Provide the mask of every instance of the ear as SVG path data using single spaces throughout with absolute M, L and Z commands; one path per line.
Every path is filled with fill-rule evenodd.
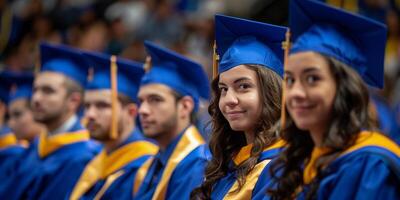
M 82 95 L 78 92 L 74 92 L 70 94 L 68 98 L 69 102 L 69 104 L 74 111 L 77 111 L 82 102 Z
M 136 103 L 131 103 L 127 105 L 123 108 L 127 110 L 130 117 L 135 118 L 136 118 L 136 117 L 138 113 L 138 107 Z
M 182 97 L 179 101 L 180 101 L 181 112 L 183 116 L 188 116 L 190 119 L 190 116 L 194 108 L 194 101 L 192 97 L 188 96 L 186 96 Z

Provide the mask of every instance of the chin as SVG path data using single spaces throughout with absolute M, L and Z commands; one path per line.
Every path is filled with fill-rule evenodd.
M 248 129 L 248 126 L 244 125 L 245 124 L 235 123 L 230 123 L 230 126 L 232 130 L 237 131 L 243 131 Z

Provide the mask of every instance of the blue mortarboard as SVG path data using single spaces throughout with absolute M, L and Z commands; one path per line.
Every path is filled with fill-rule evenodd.
M 11 85 L 9 93 L 9 97 L 8 101 L 9 103 L 18 99 L 24 98 L 25 99 L 30 99 L 32 95 L 32 88 L 34 77 L 35 76 L 31 73 L 27 73 L 29 72 L 20 73 L 7 71 L 3 73 L 6 75 L 6 78 Z
M 218 71 L 221 73 L 241 64 L 256 64 L 265 66 L 278 74 L 282 77 L 283 73 L 283 60 L 284 52 L 282 48 L 282 43 L 285 39 L 285 35 L 287 28 L 279 26 L 253 21 L 232 17 L 220 15 L 215 15 L 217 53 L 220 57 L 219 67 Z
M 118 71 L 117 76 L 117 87 L 119 93 L 122 93 L 130 97 L 132 100 L 137 101 L 137 94 L 141 79 L 144 74 L 143 64 L 121 58 L 117 58 L 117 63 L 116 61 Z M 86 89 L 88 90 L 107 89 L 111 89 L 111 56 L 109 55 L 97 53 L 86 53 L 85 51 L 84 56 L 87 58 L 90 65 L 93 69 L 93 73 L 92 80 L 89 80 Z
M 8 104 L 9 98 L 9 93 L 12 85 L 8 78 L 7 72 L 3 71 L 1 72 L 0 73 L 0 101 L 6 104 Z
M 88 64 L 82 54 L 80 50 L 68 46 L 62 45 L 54 45 L 46 43 L 41 43 L 40 45 L 41 67 L 40 71 L 48 71 L 57 72 L 65 75 L 73 80 L 77 81 L 82 87 L 84 87 L 87 79 L 88 71 Z
M 365 82 L 372 86 L 383 88 L 383 78 L 384 56 L 387 30 L 385 25 L 367 18 L 357 15 L 332 7 L 320 2 L 307 0 L 292 0 L 290 7 L 290 26 L 292 33 L 292 38 L 294 42 L 291 53 L 306 51 L 314 51 L 334 58 L 354 68 L 363 78 Z
M 142 77 L 141 85 L 156 83 L 163 84 L 168 86 L 175 91 L 184 96 L 187 95 L 192 96 L 195 102 L 195 109 L 196 111 L 199 102 L 199 98 L 209 99 L 210 91 L 209 80 L 204 70 L 201 65 L 189 59 L 170 50 L 158 46 L 150 42 L 146 41 L 144 43 L 148 53 L 151 57 L 151 69 Z

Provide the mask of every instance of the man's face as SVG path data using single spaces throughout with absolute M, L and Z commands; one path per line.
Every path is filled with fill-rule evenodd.
M 112 114 L 111 91 L 106 89 L 104 90 L 90 90 L 85 92 L 84 105 L 85 109 L 84 116 L 87 121 L 87 125 L 86 126 L 89 131 L 92 138 L 99 141 L 106 141 L 111 139 L 110 135 Z M 118 102 L 118 107 L 119 119 L 118 117 L 119 124 L 118 126 L 120 130 L 124 124 L 120 123 L 124 120 L 122 119 L 125 115 L 120 112 L 125 112 L 121 108 L 121 104 L 122 103 Z
M 35 78 L 33 88 L 33 94 L 31 104 L 33 115 L 35 120 L 44 124 L 47 124 L 59 118 L 65 114 L 68 110 L 68 104 L 67 106 L 68 98 L 67 91 L 64 83 L 65 77 L 61 74 L 53 72 L 42 72 Z
M 143 131 L 146 137 L 155 139 L 159 137 L 164 133 L 169 132 L 177 127 L 178 114 L 176 98 L 173 94 L 172 90 L 168 87 L 164 85 L 160 84 L 149 84 L 141 87 L 138 94 L 138 98 L 140 102 L 139 113 L 140 120 Z

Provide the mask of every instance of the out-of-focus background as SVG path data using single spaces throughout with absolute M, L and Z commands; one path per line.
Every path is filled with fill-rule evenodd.
M 146 0 L 24 0 L 0 0 L 0 69 L 7 69 L 17 71 L 31 71 L 38 63 L 38 42 L 45 41 L 56 43 L 62 43 L 87 50 L 103 52 L 120 56 L 138 61 L 144 61 L 145 55 L 143 40 L 152 40 L 181 53 L 203 64 L 206 70 L 211 74 L 212 45 L 214 38 L 214 25 L 213 18 L 215 13 L 219 13 L 261 21 L 279 25 L 287 25 L 289 0 Z M 386 77 L 384 91 L 375 91 L 397 117 L 400 125 L 400 18 L 400 0 L 325 0 L 329 3 L 380 21 L 388 25 L 388 40 L 386 49 L 385 68 Z

